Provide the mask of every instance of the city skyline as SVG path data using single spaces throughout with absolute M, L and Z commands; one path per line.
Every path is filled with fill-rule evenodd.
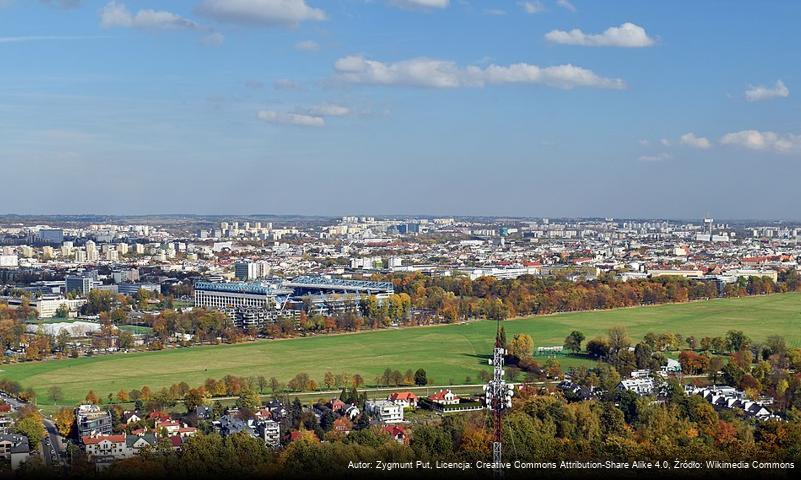
M 355 212 L 377 215 L 537 216 L 695 219 L 710 211 L 716 218 L 799 220 L 797 179 L 801 173 L 801 127 L 799 121 L 797 45 L 801 34 L 794 28 L 801 6 L 788 2 L 598 3 L 582 1 L 474 1 L 422 0 L 366 1 L 268 0 L 106 1 L 56 0 L 31 2 L 0 0 L 0 60 L 6 67 L 0 80 L 0 168 L 7 179 L 0 194 L 0 212 L 28 214 L 151 214 L 157 212 L 246 215 L 257 210 L 282 214 L 338 216 Z

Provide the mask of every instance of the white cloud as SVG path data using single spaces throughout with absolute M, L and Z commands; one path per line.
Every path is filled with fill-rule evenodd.
M 310 127 L 322 127 L 326 125 L 325 117 L 344 117 L 351 114 L 352 110 L 346 106 L 330 103 L 326 103 L 304 108 L 296 108 L 291 112 L 284 112 L 273 110 L 262 110 L 258 112 L 258 118 L 269 123 Z
M 225 38 L 224 35 L 218 32 L 214 32 L 202 37 L 201 42 L 205 45 L 215 47 L 221 46 L 224 42 Z
M 124 4 L 113 0 L 106 5 L 100 12 L 101 27 L 108 28 L 122 27 L 126 28 L 180 30 L 201 30 L 205 28 L 193 21 L 176 14 L 166 11 L 158 11 L 150 9 L 139 10 L 135 15 L 130 12 Z
M 690 147 L 701 149 L 708 149 L 712 146 L 710 141 L 704 137 L 697 137 L 694 133 L 690 132 L 685 134 L 680 137 L 680 143 L 683 145 L 692 146 Z
M 304 21 L 321 21 L 327 19 L 326 14 L 323 10 L 309 6 L 305 0 L 203 0 L 197 9 L 199 13 L 221 22 L 249 25 L 273 26 L 278 25 L 295 25 Z
M 305 51 L 310 52 L 319 50 L 319 45 L 317 42 L 310 40 L 305 40 L 307 41 L 302 41 L 295 44 L 295 49 L 301 51 Z
M 391 0 L 390 3 L 392 5 L 403 8 L 418 8 L 429 9 L 436 8 L 443 9 L 449 7 L 449 0 Z
M 801 153 L 801 135 L 789 134 L 778 134 L 770 131 L 744 130 L 738 132 L 728 133 L 721 138 L 720 142 L 725 145 L 734 145 L 757 151 L 770 151 L 778 153 Z
M 575 6 L 568 0 L 557 0 L 556 4 L 559 6 L 572 12 L 576 12 L 577 10 Z
M 644 162 L 658 162 L 667 160 L 673 157 L 668 153 L 663 152 L 651 155 L 642 155 L 637 159 Z
M 354 55 L 338 59 L 334 65 L 337 78 L 346 82 L 377 85 L 426 87 L 435 88 L 480 87 L 487 85 L 532 84 L 540 84 L 563 89 L 571 89 L 577 87 L 589 87 L 615 89 L 622 89 L 626 87 L 624 80 L 602 77 L 589 70 L 569 64 L 547 67 L 521 63 L 506 66 L 490 65 L 486 67 L 471 66 L 459 67 L 455 62 L 426 58 L 417 58 L 391 63 L 367 59 L 358 55 Z
M 649 37 L 644 28 L 630 22 L 626 22 L 618 27 L 611 27 L 599 34 L 587 34 L 579 29 L 574 29 L 570 31 L 556 30 L 546 33 L 545 38 L 550 42 L 560 44 L 596 47 L 623 47 L 630 48 L 647 47 L 652 46 L 655 42 L 654 38 Z
M 520 5 L 526 13 L 531 14 L 535 14 L 540 13 L 545 11 L 545 7 L 542 2 L 538 1 L 522 1 L 517 3 Z
M 488 9 L 484 10 L 485 15 L 496 16 L 503 16 L 507 14 L 508 13 L 504 10 L 500 9 Z
M 351 110 L 347 107 L 335 104 L 327 103 L 308 108 L 305 113 L 313 116 L 328 117 L 341 117 L 351 114 Z
M 776 98 L 781 98 L 788 97 L 790 93 L 789 90 L 781 80 L 778 80 L 773 87 L 769 87 L 760 85 L 756 86 L 750 86 L 745 93 L 745 97 L 747 101 L 752 102 L 766 100 Z
M 323 117 L 304 114 L 280 112 L 272 110 L 262 110 L 258 112 L 258 118 L 269 123 L 310 127 L 321 127 L 325 126 L 325 121 Z
M 660 138 L 660 143 L 665 146 L 669 146 L 671 145 L 671 141 L 670 140 L 666 138 L 662 138 L 661 140 Z

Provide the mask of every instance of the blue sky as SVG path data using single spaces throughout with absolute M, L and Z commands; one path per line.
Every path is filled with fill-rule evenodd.
M 708 213 L 720 218 L 801 219 L 801 110 L 798 99 L 801 86 L 801 3 L 789 1 L 657 1 L 305 0 L 0 0 L 0 213 L 145 213 L 414 214 L 697 218 Z

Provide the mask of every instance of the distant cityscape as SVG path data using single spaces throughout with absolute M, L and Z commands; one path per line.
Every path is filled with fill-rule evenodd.
M 801 248 L 798 244 L 801 225 L 789 223 L 723 223 L 707 217 L 694 222 L 599 219 L 551 220 L 546 218 L 528 220 L 435 218 L 391 218 L 348 216 L 327 221 L 278 223 L 232 219 L 214 224 L 195 224 L 190 217 L 178 224 L 78 224 L 52 219 L 48 224 L 0 222 L 0 282 L 13 285 L 24 279 L 26 285 L 13 287 L 28 294 L 41 319 L 54 317 L 59 307 L 66 306 L 70 316 L 78 316 L 88 294 L 94 290 L 130 295 L 145 290 L 164 295 L 183 284 L 195 305 L 225 311 L 239 327 L 260 326 L 284 314 L 296 315 L 303 310 L 303 302 L 312 302 L 317 313 L 332 314 L 362 295 L 375 295 L 382 301 L 394 292 L 391 282 L 370 281 L 372 276 L 416 271 L 431 276 L 464 275 L 472 280 L 487 276 L 509 280 L 523 275 L 546 276 L 565 273 L 571 278 L 591 279 L 610 272 L 622 280 L 675 276 L 713 282 L 719 289 L 742 278 L 757 276 L 778 280 L 778 270 L 796 267 Z M 21 300 L 7 295 L 3 298 L 13 307 Z

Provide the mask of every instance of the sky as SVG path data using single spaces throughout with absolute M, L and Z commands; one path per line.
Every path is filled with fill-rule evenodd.
M 39 214 L 396 214 L 648 218 L 801 219 L 801 2 L 761 0 L 725 1 L 445 0 L 0 0 L 0 213 Z

